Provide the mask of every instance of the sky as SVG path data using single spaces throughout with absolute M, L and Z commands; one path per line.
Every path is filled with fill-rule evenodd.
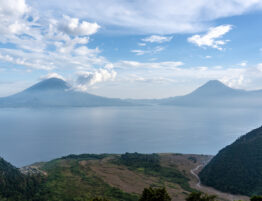
M 41 80 L 53 77 L 61 78 L 70 83 L 73 89 L 107 97 L 130 98 L 161 98 L 187 94 L 208 81 L 216 79 L 231 87 L 236 88 L 250 90 L 262 89 L 262 0 L 162 0 L 95 0 L 51 0 L 0 0 L 0 97 L 7 96 L 20 91 Z

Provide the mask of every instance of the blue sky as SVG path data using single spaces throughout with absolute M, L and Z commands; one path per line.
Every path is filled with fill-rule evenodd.
M 98 1 L 90 0 L 61 1 L 57 0 L 50 1 L 30 0 L 0 0 L 0 97 L 15 93 L 45 78 L 58 77 L 69 82 L 74 89 L 99 95 L 111 97 L 130 98 L 159 98 L 187 94 L 210 79 L 217 79 L 232 87 L 250 90 L 257 89 L 262 89 L 262 2 L 258 0 L 201 0 L 197 1 L 189 0 L 165 0 L 161 1 L 149 0 L 102 0 Z

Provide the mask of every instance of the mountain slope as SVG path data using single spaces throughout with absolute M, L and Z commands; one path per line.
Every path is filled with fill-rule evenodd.
M 37 175 L 33 176 L 27 176 L 20 173 L 19 169 L 18 169 L 7 162 L 4 159 L 0 158 L 0 200 L 16 201 L 18 200 L 21 201 L 28 201 L 32 200 L 33 196 L 34 198 L 37 191 L 38 193 L 40 188 L 40 183 L 42 182 L 42 178 Z
M 199 175 L 203 184 L 213 187 L 222 191 L 238 194 L 253 195 L 262 195 L 262 126 L 250 132 L 236 140 L 234 143 L 226 147 L 219 152 L 211 161 L 200 173 Z
M 55 90 L 66 90 L 70 89 L 70 87 L 64 80 L 56 78 L 49 78 L 51 79 L 46 79 L 32 86 L 25 90 L 25 92 L 34 92 L 38 91 Z
M 57 78 L 51 78 L 42 81 L 23 91 L 14 95 L 2 98 L 0 98 L 0 107 L 82 107 L 105 106 L 116 106 L 161 105 L 169 105 L 193 107 L 195 106 L 214 107 L 255 107 L 262 106 L 262 90 L 252 91 L 239 90 L 231 88 L 216 80 L 211 80 L 188 95 L 163 99 L 146 99 L 142 100 L 128 99 L 124 100 L 115 98 L 107 98 L 73 90 L 67 82 Z
M 75 201 L 90 201 L 96 197 L 103 197 L 113 201 L 138 201 L 141 194 L 144 188 L 153 187 L 161 187 L 165 186 L 169 194 L 174 200 L 181 201 L 185 200 L 186 195 L 193 190 L 189 185 L 189 180 L 192 179 L 190 171 L 191 169 L 209 159 L 211 156 L 199 155 L 165 154 L 150 154 L 128 153 L 122 155 L 112 154 L 92 154 L 70 155 L 47 162 L 37 163 L 26 167 L 22 167 L 20 171 L 30 175 L 23 175 L 13 166 L 5 162 L 5 166 L 3 166 L 3 170 L 0 169 L 0 176 L 6 172 L 11 172 L 15 171 L 14 174 L 10 174 L 6 175 L 6 179 L 12 180 L 12 189 L 19 189 L 20 184 L 20 180 L 33 178 L 35 173 L 41 173 L 44 180 L 33 186 L 41 187 L 36 190 L 32 191 L 32 188 L 23 188 L 21 192 L 18 190 L 20 196 L 28 193 L 35 192 L 30 196 L 12 199 L 5 194 L 1 194 L 1 190 L 7 190 L 11 188 L 4 188 L 0 185 L 0 200 L 17 201 Z M 19 180 L 14 178 L 15 174 L 19 175 Z M 28 186 L 26 181 L 24 187 Z
M 170 98 L 161 100 L 159 104 L 166 105 L 192 106 L 220 106 L 225 107 L 223 106 L 238 107 L 245 107 L 262 106 L 262 90 L 254 91 L 248 91 L 230 88 L 219 81 L 215 80 L 211 80 L 188 95 Z
M 101 106 L 116 106 L 133 105 L 126 101 L 120 100 L 122 99 L 107 98 L 86 93 L 72 90 L 68 84 L 64 81 L 60 79 L 56 78 L 51 78 L 42 81 L 23 91 L 14 95 L 4 98 L 0 98 L 0 107 L 78 107 Z

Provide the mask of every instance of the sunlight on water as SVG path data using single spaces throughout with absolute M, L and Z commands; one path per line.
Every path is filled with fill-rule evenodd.
M 231 143 L 239 136 L 244 134 L 252 129 L 260 126 L 262 121 L 262 113 L 256 110 L 250 109 L 222 109 L 188 108 L 152 106 L 153 107 L 108 107 L 86 108 L 48 109 L 1 109 L 0 114 L 0 155 L 17 166 L 27 165 L 39 161 L 44 161 L 72 153 L 113 153 L 136 152 L 171 152 L 188 153 L 215 154 L 226 145 Z

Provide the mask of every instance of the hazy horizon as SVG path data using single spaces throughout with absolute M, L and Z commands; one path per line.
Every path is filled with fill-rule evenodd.
M 63 78 L 80 90 L 102 96 L 124 98 L 160 98 L 187 94 L 208 81 L 216 79 L 231 87 L 240 89 L 253 90 L 262 89 L 262 45 L 260 32 L 262 8 L 261 1 L 211 1 L 206 0 L 195 2 L 189 0 L 183 1 L 131 1 L 110 0 L 102 1 L 98 4 L 92 0 L 61 1 L 8 0 L 0 2 L 0 35 L 0 97 L 8 96 L 28 87 L 44 78 L 54 77 Z

